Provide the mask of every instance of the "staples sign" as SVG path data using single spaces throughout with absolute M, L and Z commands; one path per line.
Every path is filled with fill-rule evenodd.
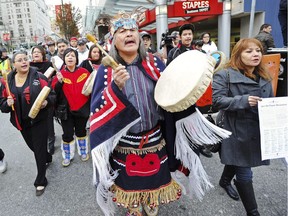
M 187 14 L 192 13 L 200 12 L 209 11 L 210 6 L 209 5 L 209 1 L 190 1 L 186 2 L 182 2 L 182 9 L 184 9 L 185 10 Z
M 222 14 L 223 10 L 222 9 L 222 2 L 218 2 L 218 0 L 192 0 L 175 0 L 173 11 L 174 11 L 174 16 L 186 16 L 205 15 L 215 15 Z

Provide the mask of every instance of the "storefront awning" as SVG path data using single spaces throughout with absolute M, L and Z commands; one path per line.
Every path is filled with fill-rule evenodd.
M 223 7 L 222 3 L 217 0 L 205 0 L 200 1 L 188 0 L 174 0 L 173 4 L 168 4 L 167 8 L 168 18 L 168 29 L 174 28 L 182 25 L 187 22 L 192 23 L 198 22 L 204 20 L 211 18 L 223 13 Z M 112 16 L 116 15 L 120 11 L 131 12 L 137 7 L 142 6 L 146 8 L 145 15 L 145 20 L 140 25 L 140 29 L 147 31 L 150 33 L 156 33 L 156 21 L 155 4 L 150 2 L 146 0 L 106 0 L 103 11 L 103 13 Z

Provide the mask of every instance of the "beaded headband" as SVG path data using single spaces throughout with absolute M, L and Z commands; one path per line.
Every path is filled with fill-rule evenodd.
M 138 29 L 138 23 L 142 21 L 144 12 L 146 9 L 143 7 L 137 7 L 130 13 L 123 11 L 119 11 L 118 14 L 111 19 L 111 27 L 110 31 L 112 34 L 113 35 L 119 28 L 130 29 Z
M 130 29 L 138 29 L 138 27 L 137 20 L 129 14 L 128 14 L 124 12 L 122 13 L 121 13 L 119 18 L 112 21 L 112 26 L 115 33 L 119 28 Z

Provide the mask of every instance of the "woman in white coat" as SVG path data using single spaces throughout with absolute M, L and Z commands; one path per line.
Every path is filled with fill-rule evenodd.
M 200 38 L 203 42 L 202 50 L 204 50 L 208 55 L 209 53 L 209 55 L 215 51 L 217 51 L 217 47 L 215 43 L 212 40 L 211 42 L 211 37 L 210 33 L 206 32 L 204 32 L 202 33 Z

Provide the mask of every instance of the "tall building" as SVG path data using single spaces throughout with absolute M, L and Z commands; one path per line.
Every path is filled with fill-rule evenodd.
M 96 33 L 96 34 L 98 38 L 99 33 L 95 22 L 97 19 L 102 10 L 103 10 L 104 4 L 106 1 L 93 0 L 89 0 L 89 4 L 86 8 L 86 12 L 84 16 L 83 17 L 83 28 L 82 30 L 84 34 L 88 32 L 91 33 Z
M 51 34 L 51 29 L 50 20 L 47 12 L 48 8 L 44 0 L 1 0 L 0 5 L 0 26 L 2 21 L 2 26 L 3 32 L 1 32 L 1 38 L 4 32 L 6 33 L 10 33 L 10 41 L 6 41 L 13 47 L 27 46 L 37 43 L 43 42 L 45 36 Z

